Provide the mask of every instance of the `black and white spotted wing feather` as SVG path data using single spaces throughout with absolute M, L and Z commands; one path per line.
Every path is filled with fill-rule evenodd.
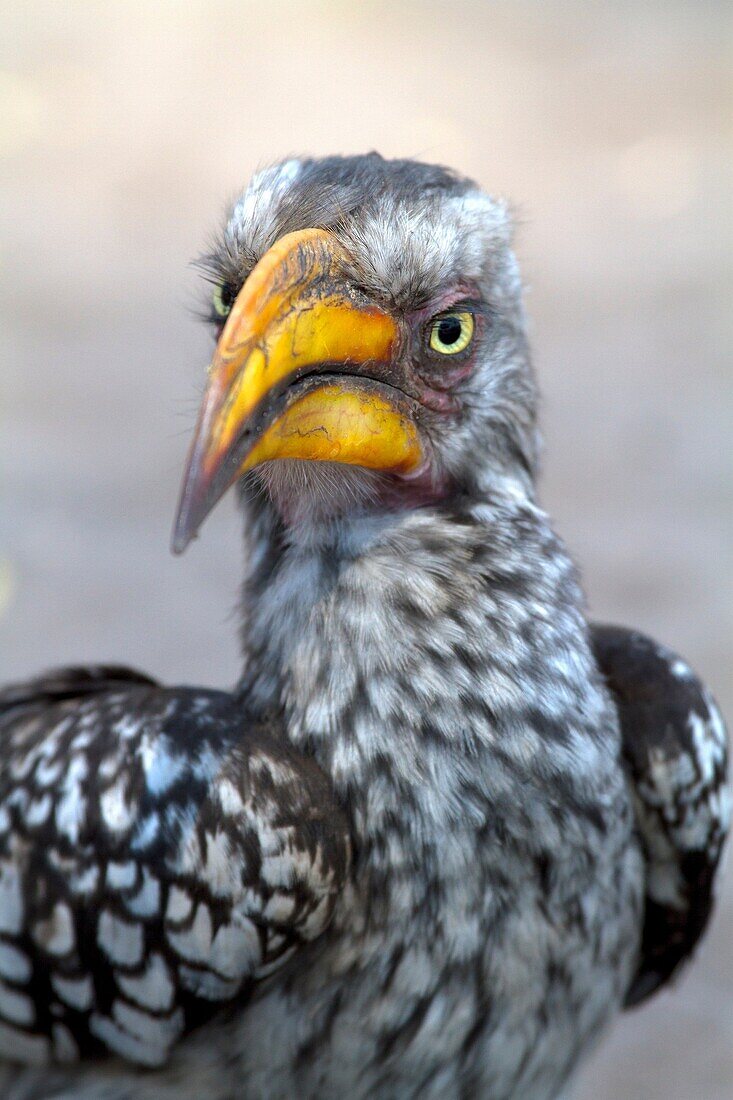
M 712 909 L 714 880 L 730 818 L 729 789 L 726 784 L 727 738 L 721 714 L 707 689 L 680 657 L 642 634 L 615 626 L 593 626 L 592 639 L 597 661 L 616 700 L 620 719 L 624 761 L 632 786 L 638 826 L 646 861 L 646 897 L 641 962 L 626 997 L 626 1006 L 637 1005 L 668 981 L 681 963 L 690 956 L 706 926 Z
M 316 937 L 326 926 L 350 861 L 346 823 L 317 764 L 290 749 L 274 731 L 248 719 L 240 701 L 223 692 L 157 686 L 148 678 L 121 668 L 63 669 L 0 693 L 0 1057 L 35 1063 L 75 1060 L 82 1055 L 110 1051 L 143 1065 L 160 1065 L 185 1029 L 222 1002 L 244 995 L 250 983 L 276 967 L 300 942 Z

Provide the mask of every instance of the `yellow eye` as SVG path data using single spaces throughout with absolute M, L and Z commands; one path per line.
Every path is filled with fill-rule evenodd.
M 473 314 L 467 311 L 455 311 L 445 313 L 435 318 L 431 324 L 429 341 L 429 345 L 432 350 L 445 355 L 451 355 L 459 353 L 466 349 L 472 340 L 474 333 L 474 319 Z
M 229 285 L 222 283 L 216 286 L 214 292 L 212 301 L 214 310 L 217 316 L 222 319 L 227 317 L 231 309 L 234 300 L 234 296 Z

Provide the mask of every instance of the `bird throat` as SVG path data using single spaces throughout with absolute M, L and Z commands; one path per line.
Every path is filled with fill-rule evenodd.
M 453 501 L 450 507 L 425 502 L 416 507 L 381 507 L 372 482 L 352 481 L 352 510 L 327 522 L 310 514 L 296 522 L 283 520 L 281 494 L 293 493 L 303 470 L 296 467 L 267 483 L 268 493 L 245 498 L 248 573 L 243 590 L 242 625 L 245 665 L 240 687 L 253 709 L 281 714 L 292 742 L 313 750 L 338 784 L 364 786 L 360 766 L 376 755 L 394 759 L 395 770 L 419 776 L 425 744 L 446 742 L 450 752 L 473 751 L 487 730 L 479 711 L 466 723 L 466 698 L 482 691 L 475 674 L 491 643 L 488 620 L 475 617 L 477 601 L 485 598 L 485 575 L 477 555 L 488 533 Z M 313 495 L 328 489 L 312 481 L 308 488 Z M 352 754 L 341 751 L 350 742 Z
M 289 528 L 326 526 L 333 521 L 348 522 L 349 518 L 398 512 L 438 503 L 454 491 L 447 478 L 438 476 L 428 466 L 408 478 L 365 468 L 330 462 L 315 462 L 292 459 L 266 462 L 254 469 L 249 476 L 251 484 L 266 495 L 282 523 Z
M 435 853 L 437 875 L 450 852 L 456 884 L 471 874 L 466 862 L 476 858 L 475 839 L 489 808 L 506 825 L 529 800 L 543 814 L 558 782 L 579 802 L 592 797 L 615 750 L 599 764 L 599 748 L 576 723 L 579 712 L 603 726 L 606 702 L 593 677 L 581 622 L 581 595 L 571 563 L 553 537 L 546 517 L 515 482 L 482 502 L 451 498 L 451 503 L 398 511 L 366 512 L 330 526 L 329 537 L 305 538 L 302 531 L 284 525 L 273 506 L 261 496 L 246 504 L 250 570 L 243 591 L 244 672 L 240 687 L 249 708 L 276 715 L 291 743 L 318 760 L 352 819 L 367 880 L 382 873 L 383 854 L 390 851 L 398 863 L 417 841 Z M 425 866 L 411 870 L 415 891 L 423 888 Z M 523 840 L 529 851 L 544 835 L 525 830 Z M 540 732 L 562 729 L 563 744 Z M 558 682 L 557 655 L 562 653 L 562 679 Z

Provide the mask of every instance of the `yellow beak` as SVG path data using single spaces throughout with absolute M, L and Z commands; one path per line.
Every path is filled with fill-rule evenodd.
M 386 381 L 400 348 L 400 331 L 394 317 L 369 300 L 350 283 L 345 270 L 345 254 L 333 235 L 323 230 L 309 229 L 285 235 L 264 255 L 249 276 L 232 306 L 214 355 L 183 482 L 173 538 L 173 551 L 181 553 L 222 494 L 246 471 L 263 462 L 283 458 L 335 461 L 403 474 L 416 470 L 422 462 L 422 452 L 414 419 L 417 404 Z

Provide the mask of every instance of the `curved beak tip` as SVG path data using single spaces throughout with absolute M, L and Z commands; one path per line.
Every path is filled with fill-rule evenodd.
M 176 526 L 172 535 L 170 548 L 172 553 L 176 556 L 180 556 L 186 549 L 189 544 L 196 536 L 192 535 L 187 535 L 184 531 L 179 531 Z
M 206 509 L 202 508 L 200 498 L 191 492 L 191 486 L 195 483 L 192 477 L 191 468 L 189 467 L 177 508 L 171 539 L 170 547 L 173 554 L 178 555 L 182 554 L 191 542 L 198 537 L 199 528 L 206 514 Z
M 180 507 L 175 520 L 171 538 L 170 549 L 173 554 L 177 556 L 182 554 L 193 539 L 197 537 L 197 529 L 192 526 L 188 516 Z

